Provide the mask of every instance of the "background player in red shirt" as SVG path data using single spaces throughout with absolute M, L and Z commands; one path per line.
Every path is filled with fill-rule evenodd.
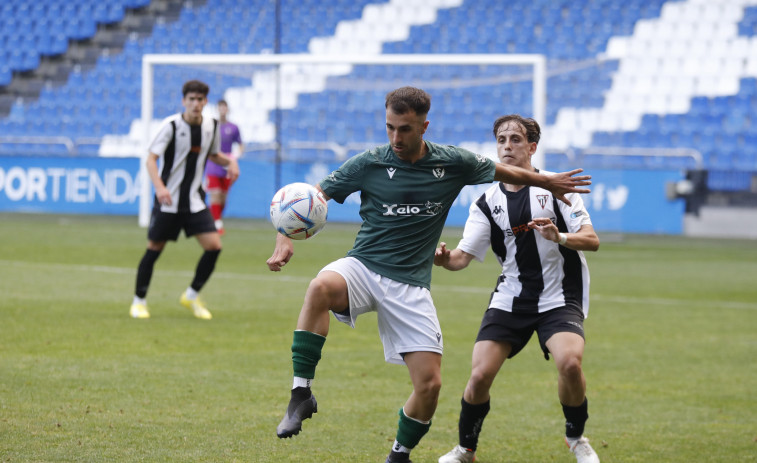
M 210 211 L 215 223 L 216 228 L 220 235 L 224 233 L 222 218 L 223 211 L 225 207 L 227 195 L 231 184 L 226 168 L 208 160 L 206 167 L 206 190 L 209 194 L 210 200 Z M 220 148 L 221 152 L 232 157 L 236 158 L 240 156 L 244 149 L 240 133 L 238 126 L 227 120 L 228 106 L 226 100 L 218 100 L 218 105 L 220 128 Z M 234 143 L 238 143 L 238 150 L 234 151 L 233 148 Z

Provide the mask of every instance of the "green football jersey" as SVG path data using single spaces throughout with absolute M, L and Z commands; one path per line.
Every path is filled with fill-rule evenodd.
M 352 157 L 322 181 L 320 186 L 327 196 L 342 204 L 351 193 L 359 190 L 361 199 L 360 214 L 363 221 L 353 247 L 347 255 L 357 258 L 372 271 L 397 281 L 429 288 L 434 254 L 450 208 L 464 185 L 486 183 L 494 181 L 495 164 L 492 160 L 455 146 L 441 145 L 425 141 L 429 153 L 414 164 L 399 159 L 388 144 L 364 152 Z

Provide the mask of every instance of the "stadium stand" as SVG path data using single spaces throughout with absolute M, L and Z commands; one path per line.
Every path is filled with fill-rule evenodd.
M 567 153 L 589 152 L 596 147 L 628 149 L 688 149 L 701 153 L 701 166 L 695 157 L 622 157 L 626 165 L 701 167 L 724 172 L 757 171 L 757 122 L 753 116 L 757 101 L 757 0 L 624 0 L 513 0 L 507 3 L 482 0 L 393 1 L 335 0 L 326 6 L 316 0 L 281 0 L 280 53 L 542 53 L 548 58 L 548 112 L 543 143 L 550 168 L 565 161 Z M 275 1 L 252 0 L 243 6 L 235 0 L 188 1 L 149 0 L 6 0 L 0 9 L 0 153 L 58 155 L 134 155 L 142 129 L 139 123 L 140 61 L 145 53 L 269 53 L 275 51 Z M 298 91 L 281 113 L 281 137 L 292 141 L 331 142 L 344 145 L 383 141 L 383 122 L 374 109 L 383 105 L 384 88 L 345 93 L 344 86 L 376 81 L 434 82 L 427 69 L 407 67 L 399 72 L 356 65 L 347 75 L 318 75 L 320 91 Z M 435 91 L 433 138 L 455 143 L 484 143 L 490 140 L 489 123 L 503 112 L 530 113 L 531 89 L 527 81 L 506 95 L 495 87 L 479 86 Z M 249 107 L 233 109 L 248 144 L 272 142 L 274 134 L 267 112 L 272 108 L 256 100 Z M 249 86 L 250 78 L 198 71 L 197 77 L 210 83 L 214 95 L 236 101 L 261 92 Z M 175 95 L 156 95 L 154 118 L 160 118 L 178 110 Z M 324 102 L 345 100 L 350 117 L 329 125 L 335 116 L 321 110 Z M 155 78 L 179 88 L 182 77 L 168 69 Z M 732 188 L 735 176 L 711 175 L 709 181 Z M 591 162 L 617 163 L 617 156 L 596 156 Z M 308 155 L 293 148 L 289 156 Z M 473 77 L 461 69 L 461 80 Z M 318 156 L 328 156 L 333 151 L 319 151 Z M 471 101 L 485 102 L 472 108 Z

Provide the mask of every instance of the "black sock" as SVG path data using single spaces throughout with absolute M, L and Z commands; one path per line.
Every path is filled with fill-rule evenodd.
M 297 387 L 291 390 L 291 398 L 296 399 L 300 402 L 311 397 L 312 393 L 310 387 Z
M 138 266 L 136 281 L 135 295 L 141 298 L 145 298 L 149 287 L 155 262 L 158 258 L 161 252 L 153 250 L 147 249 Z
M 196 291 L 199 292 L 207 281 L 212 273 L 221 250 L 208 251 L 205 251 L 201 257 L 196 268 L 195 276 L 190 286 Z
M 297 387 L 291 390 L 290 402 L 288 406 L 287 411 L 291 416 L 299 405 L 304 401 L 310 398 L 312 395 L 311 389 L 307 387 Z
M 393 463 L 401 463 L 410 462 L 409 455 L 408 453 L 401 452 L 397 452 L 393 450 L 390 453 L 389 460 Z
M 564 405 L 562 405 L 564 415 L 566 419 L 565 428 L 566 426 L 566 437 L 573 438 L 578 438 L 583 435 L 585 424 L 588 418 L 588 401 L 586 398 L 581 405 L 576 407 L 571 407 Z
M 475 451 L 477 447 L 477 443 L 484 419 L 490 410 L 490 401 L 477 405 L 470 404 L 461 398 L 461 409 L 459 421 L 459 443 L 462 447 Z

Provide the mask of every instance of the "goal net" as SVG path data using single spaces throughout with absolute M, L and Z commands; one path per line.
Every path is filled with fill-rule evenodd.
M 353 154 L 386 142 L 384 104 L 385 94 L 394 89 L 406 85 L 422 88 L 432 95 L 429 129 L 423 137 L 433 142 L 457 145 L 491 157 L 497 156 L 491 126 L 498 116 L 514 113 L 535 118 L 543 127 L 546 123 L 546 62 L 543 55 L 486 54 L 482 55 L 418 54 L 388 54 L 364 56 L 304 55 L 193 55 L 144 55 L 142 70 L 142 102 L 141 119 L 132 125 L 132 132 L 137 132 L 140 156 L 146 156 L 146 149 L 160 121 L 170 115 L 181 111 L 181 87 L 186 80 L 198 79 L 208 83 L 211 89 L 206 114 L 216 118 L 218 99 L 227 100 L 229 109 L 228 119 L 239 126 L 244 146 L 244 159 L 265 162 L 273 167 L 264 182 L 267 197 L 288 180 L 287 169 L 308 164 L 340 163 Z M 148 226 L 153 191 L 148 177 L 143 170 L 139 214 L 139 225 Z M 543 167 L 544 154 L 538 151 L 533 159 L 534 166 Z

